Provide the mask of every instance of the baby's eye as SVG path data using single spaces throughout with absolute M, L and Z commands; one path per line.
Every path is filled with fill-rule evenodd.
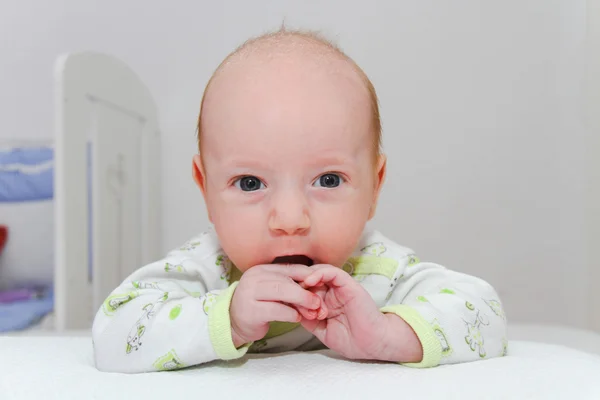
M 342 178 L 337 174 L 332 173 L 328 173 L 319 177 L 315 182 L 315 186 L 318 186 L 326 188 L 334 188 L 339 186 L 342 180 Z
M 234 182 L 234 185 L 239 188 L 243 191 L 249 192 L 258 190 L 262 188 L 261 185 L 265 186 L 264 185 L 259 178 L 252 176 L 245 176 L 238 179 Z

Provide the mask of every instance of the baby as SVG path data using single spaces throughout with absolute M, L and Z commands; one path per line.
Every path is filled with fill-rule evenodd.
M 225 59 L 206 86 L 198 123 L 199 154 L 193 158 L 193 177 L 204 197 L 213 230 L 196 237 L 164 258 L 141 268 L 126 279 L 105 301 L 94 320 L 93 337 L 97 368 L 104 371 L 135 372 L 178 369 L 215 360 L 240 358 L 247 352 L 307 351 L 327 347 L 350 359 L 388 361 L 416 367 L 427 367 L 504 356 L 507 350 L 506 320 L 498 295 L 487 282 L 421 260 L 409 249 L 398 245 L 378 232 L 365 231 L 366 222 L 373 217 L 386 170 L 386 159 L 380 150 L 381 130 L 376 92 L 364 72 L 344 53 L 317 35 L 282 30 L 248 41 Z

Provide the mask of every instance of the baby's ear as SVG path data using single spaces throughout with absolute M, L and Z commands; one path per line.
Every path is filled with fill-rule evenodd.
M 376 171 L 377 171 L 377 192 L 378 194 L 385 180 L 387 164 L 387 158 L 384 154 L 380 154 L 378 160 L 377 167 Z
M 196 154 L 193 158 L 192 167 L 192 174 L 195 181 L 203 196 L 207 209 L 208 217 L 210 222 L 213 222 L 209 207 L 208 201 L 206 195 L 206 176 L 200 155 Z
M 373 218 L 376 209 L 379 196 L 381 190 L 386 176 L 387 157 L 383 154 L 379 154 L 375 169 L 375 177 L 373 197 L 370 210 L 369 216 L 369 220 Z
M 204 197 L 206 193 L 206 181 L 201 158 L 197 153 L 193 158 L 192 169 L 192 173 L 194 180 L 201 191 Z

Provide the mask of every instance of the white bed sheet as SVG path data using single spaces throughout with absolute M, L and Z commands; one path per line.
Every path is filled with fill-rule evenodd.
M 464 399 L 600 399 L 600 357 L 561 346 L 530 342 L 515 341 L 510 343 L 509 356 L 485 361 L 422 370 L 384 363 L 362 363 L 343 360 L 328 351 L 309 353 L 287 353 L 279 355 L 252 355 L 245 359 L 229 362 L 215 362 L 185 370 L 132 375 L 98 372 L 94 366 L 90 337 L 0 337 L 0 398 L 5 400 L 38 399 L 156 399 L 197 397 L 201 398 L 286 399 L 324 398 L 331 399 L 343 398 Z
M 508 330 L 508 336 L 511 340 L 530 341 L 561 345 L 583 351 L 600 355 L 600 334 L 592 331 L 565 326 L 558 325 L 538 324 L 513 324 L 509 323 Z

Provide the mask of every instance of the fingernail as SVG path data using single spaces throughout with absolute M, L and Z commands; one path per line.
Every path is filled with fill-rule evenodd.
M 321 302 L 320 298 L 318 296 L 314 296 L 312 302 L 312 308 L 318 308 L 320 306 Z
M 317 319 L 321 320 L 325 318 L 327 316 L 327 312 L 322 308 L 320 308 L 318 314 Z

